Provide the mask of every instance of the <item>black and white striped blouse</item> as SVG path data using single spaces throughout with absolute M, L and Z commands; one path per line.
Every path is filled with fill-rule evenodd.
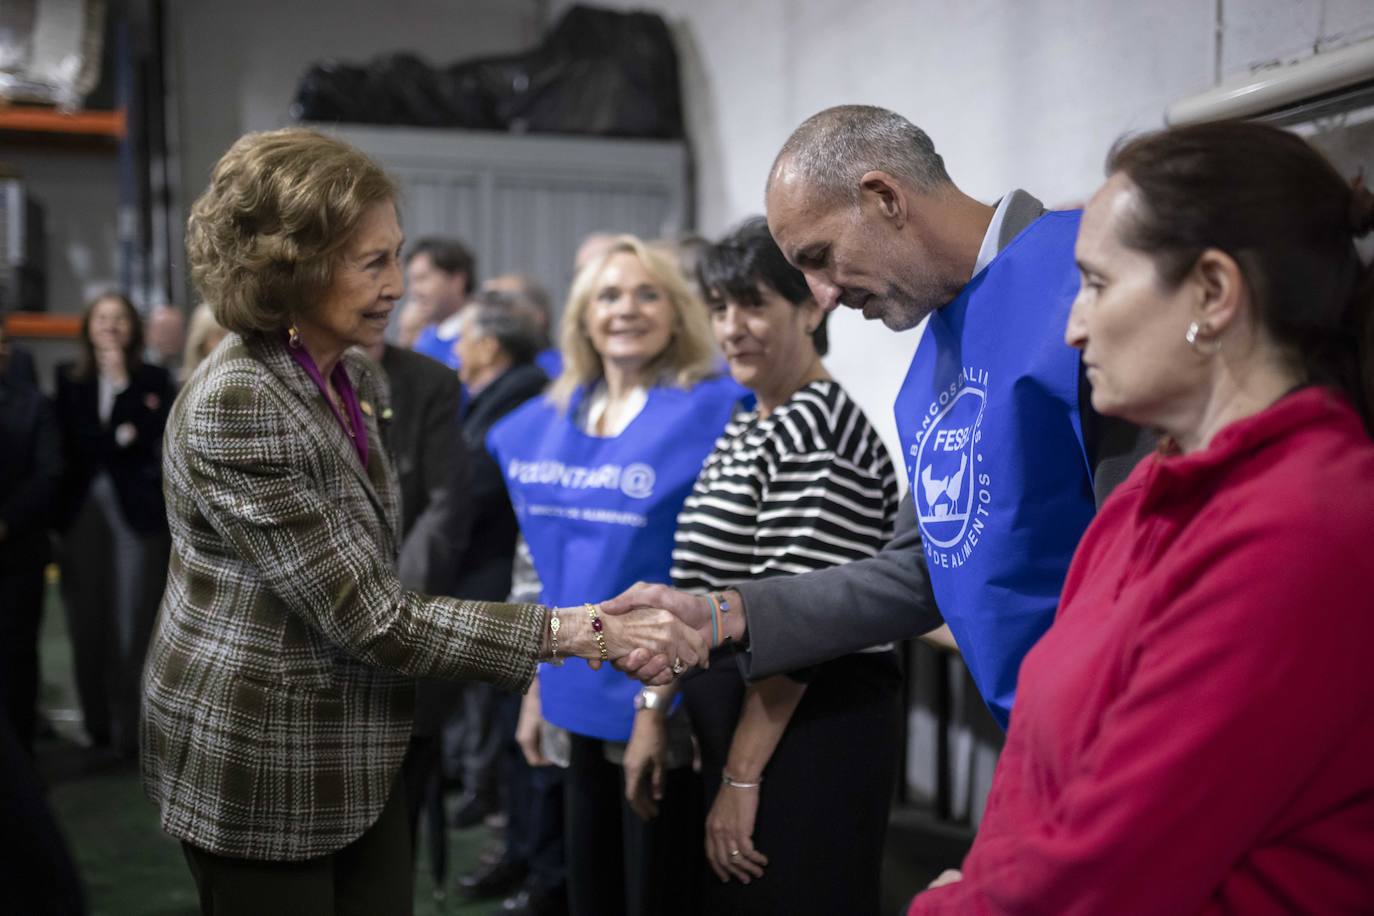
M 805 572 L 872 556 L 892 537 L 898 503 L 898 490 L 893 465 L 882 442 L 860 409 L 832 379 L 810 382 L 764 419 L 755 411 L 737 412 L 716 444 L 678 518 L 672 572 L 675 587 L 691 590 L 722 589 L 749 579 Z

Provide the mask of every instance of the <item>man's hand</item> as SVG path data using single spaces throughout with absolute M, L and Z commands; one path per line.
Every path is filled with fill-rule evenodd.
M 624 614 L 635 608 L 644 607 L 662 608 L 669 611 L 689 626 L 699 631 L 704 627 L 709 636 L 711 621 L 711 610 L 708 600 L 704 595 L 692 594 L 674 589 L 666 585 L 639 582 L 614 598 L 600 603 L 603 613 L 614 615 Z
M 617 668 L 650 685 L 659 686 L 669 683 L 686 670 L 694 666 L 707 667 L 709 652 L 708 642 L 699 632 L 686 625 L 669 611 L 653 607 L 641 607 L 605 618 L 609 654 Z M 660 660 L 662 664 L 657 666 L 633 668 L 623 663 L 631 655 Z
M 712 607 L 706 596 L 673 589 L 665 585 L 639 582 L 614 598 L 601 603 L 601 608 L 608 615 L 621 615 L 641 606 L 668 610 L 697 632 L 710 648 L 713 635 L 723 642 L 726 637 L 742 639 L 746 627 L 742 601 L 734 590 L 725 592 L 731 610 L 720 617 L 721 632 L 712 634 Z M 647 683 L 665 684 L 664 675 L 671 670 L 672 659 L 662 654 L 655 655 L 642 648 L 616 660 L 615 666 L 625 673 Z
M 613 614 L 602 614 L 600 635 L 604 641 L 608 659 L 617 663 L 618 668 L 651 685 L 665 685 L 689 668 L 707 665 L 709 652 L 706 639 L 667 610 L 651 607 L 638 607 Z M 589 615 L 583 608 L 560 608 L 560 646 L 563 654 L 595 660 L 600 658 L 600 646 Z M 619 663 L 632 654 L 662 662 L 645 670 L 643 664 L 628 668 Z

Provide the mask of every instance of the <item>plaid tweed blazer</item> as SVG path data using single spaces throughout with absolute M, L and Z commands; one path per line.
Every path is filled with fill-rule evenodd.
M 301 860 L 338 851 L 375 822 L 393 786 L 411 731 L 414 676 L 472 678 L 522 692 L 533 676 L 543 620 L 536 605 L 493 604 L 424 596 L 403 590 L 395 573 L 399 520 L 398 483 L 376 426 L 388 398 L 379 368 L 358 353 L 344 354 L 344 365 L 363 404 L 370 449 L 367 469 L 319 391 L 277 338 L 231 335 L 199 369 L 175 402 L 164 438 L 164 487 L 173 544 L 168 580 L 144 673 L 142 763 L 145 792 L 160 807 L 162 827 L 171 835 L 215 854 L 261 860 Z

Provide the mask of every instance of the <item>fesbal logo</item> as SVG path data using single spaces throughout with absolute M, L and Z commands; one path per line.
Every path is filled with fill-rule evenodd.
M 929 563 L 943 567 L 961 567 L 973 553 L 990 513 L 992 480 L 984 468 L 982 421 L 987 403 L 988 370 L 965 366 L 956 378 L 933 399 L 923 414 L 920 434 L 908 450 L 913 457 L 911 487 Z
M 618 490 L 631 499 L 646 499 L 652 496 L 656 480 L 655 470 L 647 464 L 635 463 L 623 466 L 609 463 L 591 467 L 571 465 L 555 460 L 528 461 L 513 459 L 508 462 L 507 475 L 510 480 L 522 484 L 538 484 L 574 490 Z

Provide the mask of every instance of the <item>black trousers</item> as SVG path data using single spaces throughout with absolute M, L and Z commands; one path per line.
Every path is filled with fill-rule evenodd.
M 4 847 L 4 854 L 0 856 L 0 911 L 9 914 L 44 914 L 48 916 L 78 916 L 86 912 L 79 877 L 53 814 L 46 801 L 46 793 L 30 754 L 16 741 L 7 721 L 0 719 L 0 842 Z
M 413 909 L 413 865 L 404 785 L 399 775 L 378 820 L 355 841 L 330 855 L 302 861 L 260 861 L 220 856 L 183 842 L 182 847 L 198 889 L 202 916 L 410 916 Z
M 460 778 L 464 791 L 491 799 L 499 797 L 503 774 L 501 763 L 503 736 L 495 720 L 498 698 L 505 693 L 492 685 L 476 682 L 464 682 L 453 712 L 442 728 L 443 774 L 450 778 Z
M 44 571 L 41 562 L 0 571 L 0 702 L 20 746 L 31 754 L 33 749 L 39 677 L 38 642 L 44 594 Z
M 557 766 L 530 767 L 515 740 L 515 731 L 521 699 L 520 695 L 503 693 L 497 697 L 495 722 L 505 741 L 505 768 L 509 788 L 506 806 L 508 820 L 504 858 L 509 863 L 528 870 L 527 886 L 555 891 L 564 887 L 566 879 L 564 835 L 564 770 Z
M 761 790 L 721 789 L 720 776 L 740 712 L 745 686 L 734 663 L 715 664 L 684 682 L 685 700 L 699 744 L 708 807 L 719 791 L 760 791 L 753 839 L 756 848 L 770 859 L 763 876 L 747 885 L 734 880 L 723 883 L 707 869 L 702 890 L 702 912 L 718 916 L 737 914 L 752 916 L 875 916 L 879 912 L 882 857 L 888 818 L 898 775 L 902 674 L 896 652 L 850 655 L 811 669 L 808 687 L 767 765 Z
M 439 736 L 435 735 L 412 735 L 402 765 L 402 776 L 406 789 L 409 827 L 413 854 L 421 817 L 425 819 L 428 843 L 427 850 L 433 882 L 436 888 L 444 888 L 447 874 L 447 823 L 444 805 Z
M 78 696 L 87 733 L 95 744 L 109 744 L 122 756 L 133 757 L 137 754 L 143 662 L 166 582 L 171 541 L 167 532 L 145 535 L 131 530 L 123 519 L 112 484 L 102 475 L 92 483 L 91 491 L 78 516 L 63 537 L 61 554 L 62 586 Z
M 704 816 L 699 778 L 688 766 L 667 772 L 664 783 L 664 794 L 657 817 L 647 823 L 638 817 L 626 802 L 623 769 L 605 759 L 604 741 L 572 734 L 570 764 L 565 775 L 566 837 L 569 903 L 572 916 L 672 916 L 698 913 L 699 866 L 703 857 Z

